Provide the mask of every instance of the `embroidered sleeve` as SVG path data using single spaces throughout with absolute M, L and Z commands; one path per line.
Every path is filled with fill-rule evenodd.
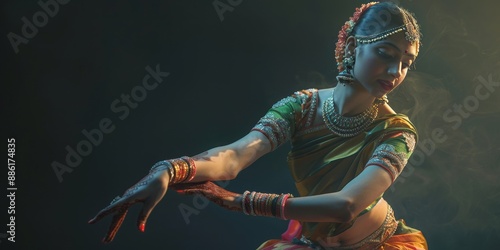
M 401 132 L 398 136 L 392 137 L 384 141 L 379 145 L 375 149 L 371 157 L 365 166 L 372 165 L 376 165 L 382 168 L 388 172 L 391 176 L 393 183 L 395 180 L 403 170 L 406 165 L 409 158 L 414 150 L 416 142 L 415 134 L 410 132 Z
M 261 132 L 267 137 L 271 144 L 272 150 L 274 150 L 289 140 L 303 121 L 309 119 L 308 112 L 307 112 L 310 105 L 311 96 L 313 96 L 313 92 L 318 91 L 314 89 L 308 90 L 296 91 L 293 95 L 286 97 L 274 104 L 252 129 L 253 130 Z

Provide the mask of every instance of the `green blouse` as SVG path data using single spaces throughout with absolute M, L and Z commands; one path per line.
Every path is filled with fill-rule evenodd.
M 312 122 L 316 116 L 319 98 L 317 89 L 309 89 L 296 92 L 292 95 L 277 102 L 259 121 L 252 130 L 260 131 L 270 140 L 273 150 L 290 140 L 292 146 L 288 156 L 288 165 L 300 196 L 309 196 L 340 191 L 343 187 L 361 173 L 367 165 L 375 165 L 381 167 L 389 173 L 394 181 L 403 169 L 415 147 L 417 136 L 417 131 L 406 115 L 400 114 L 391 114 L 376 118 L 374 122 L 363 132 L 352 137 L 341 137 L 332 133 L 324 123 L 313 126 Z M 316 240 L 327 237 L 334 236 L 346 230 L 352 225 L 353 221 L 345 224 L 325 222 L 302 222 L 304 236 L 312 240 Z M 380 197 L 368 207 L 361 214 L 370 210 Z

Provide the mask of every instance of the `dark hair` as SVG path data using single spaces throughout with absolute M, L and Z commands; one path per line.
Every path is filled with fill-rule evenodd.
M 418 41 L 420 42 L 422 35 L 418 24 L 413 14 L 407 10 L 399 6 L 392 2 L 382 2 L 373 5 L 361 14 L 358 21 L 351 32 L 352 35 L 357 35 L 368 36 L 375 35 L 392 28 L 407 24 L 407 32 Z
M 376 2 L 369 2 L 371 3 L 364 4 L 359 8 L 357 8 L 353 15 L 342 27 L 339 32 L 335 52 L 335 57 L 337 64 L 337 68 L 341 73 L 344 69 L 344 65 L 343 61 L 344 57 L 344 51 L 347 39 L 350 36 L 361 36 L 366 37 L 375 36 L 389 30 L 400 26 L 405 25 L 407 36 L 413 41 L 417 41 L 417 53 L 421 44 L 421 36 L 420 29 L 415 18 L 412 13 L 405 9 L 400 7 L 394 3 L 390 2 L 384 2 L 380 3 Z

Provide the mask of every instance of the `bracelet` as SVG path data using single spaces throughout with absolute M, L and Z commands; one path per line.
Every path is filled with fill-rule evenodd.
M 151 167 L 150 172 L 151 173 L 162 170 L 167 170 L 169 175 L 169 185 L 185 182 L 188 182 L 194 179 L 196 172 L 196 166 L 194 161 L 191 157 L 184 156 L 183 157 L 169 160 L 163 160 L 156 163 Z
M 249 213 L 247 209 L 245 204 L 246 204 L 245 202 L 246 198 L 250 193 L 249 191 L 245 191 L 242 196 L 241 204 L 242 210 L 244 214 L 249 215 Z
M 291 196 L 291 194 L 285 194 L 282 200 L 281 207 L 281 213 L 280 215 L 281 219 L 286 220 L 288 219 L 286 218 L 284 213 L 286 202 Z
M 284 214 L 286 202 L 289 198 L 294 196 L 291 194 L 273 194 L 245 191 L 242 196 L 241 205 L 243 213 L 247 215 L 260 216 L 275 217 L 287 220 Z
M 195 176 L 196 172 L 196 166 L 193 158 L 185 156 L 183 156 L 182 159 L 188 162 L 188 167 L 189 165 L 188 171 L 187 178 L 186 176 L 186 181 L 189 182 L 193 180 Z

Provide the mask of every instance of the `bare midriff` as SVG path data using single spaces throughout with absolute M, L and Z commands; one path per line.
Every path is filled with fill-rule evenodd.
M 369 236 L 379 228 L 383 225 L 384 222 L 387 215 L 388 203 L 382 198 L 370 211 L 358 217 L 352 227 L 340 234 L 336 236 L 327 238 L 318 242 L 325 247 L 334 247 L 350 245 L 357 243 Z

